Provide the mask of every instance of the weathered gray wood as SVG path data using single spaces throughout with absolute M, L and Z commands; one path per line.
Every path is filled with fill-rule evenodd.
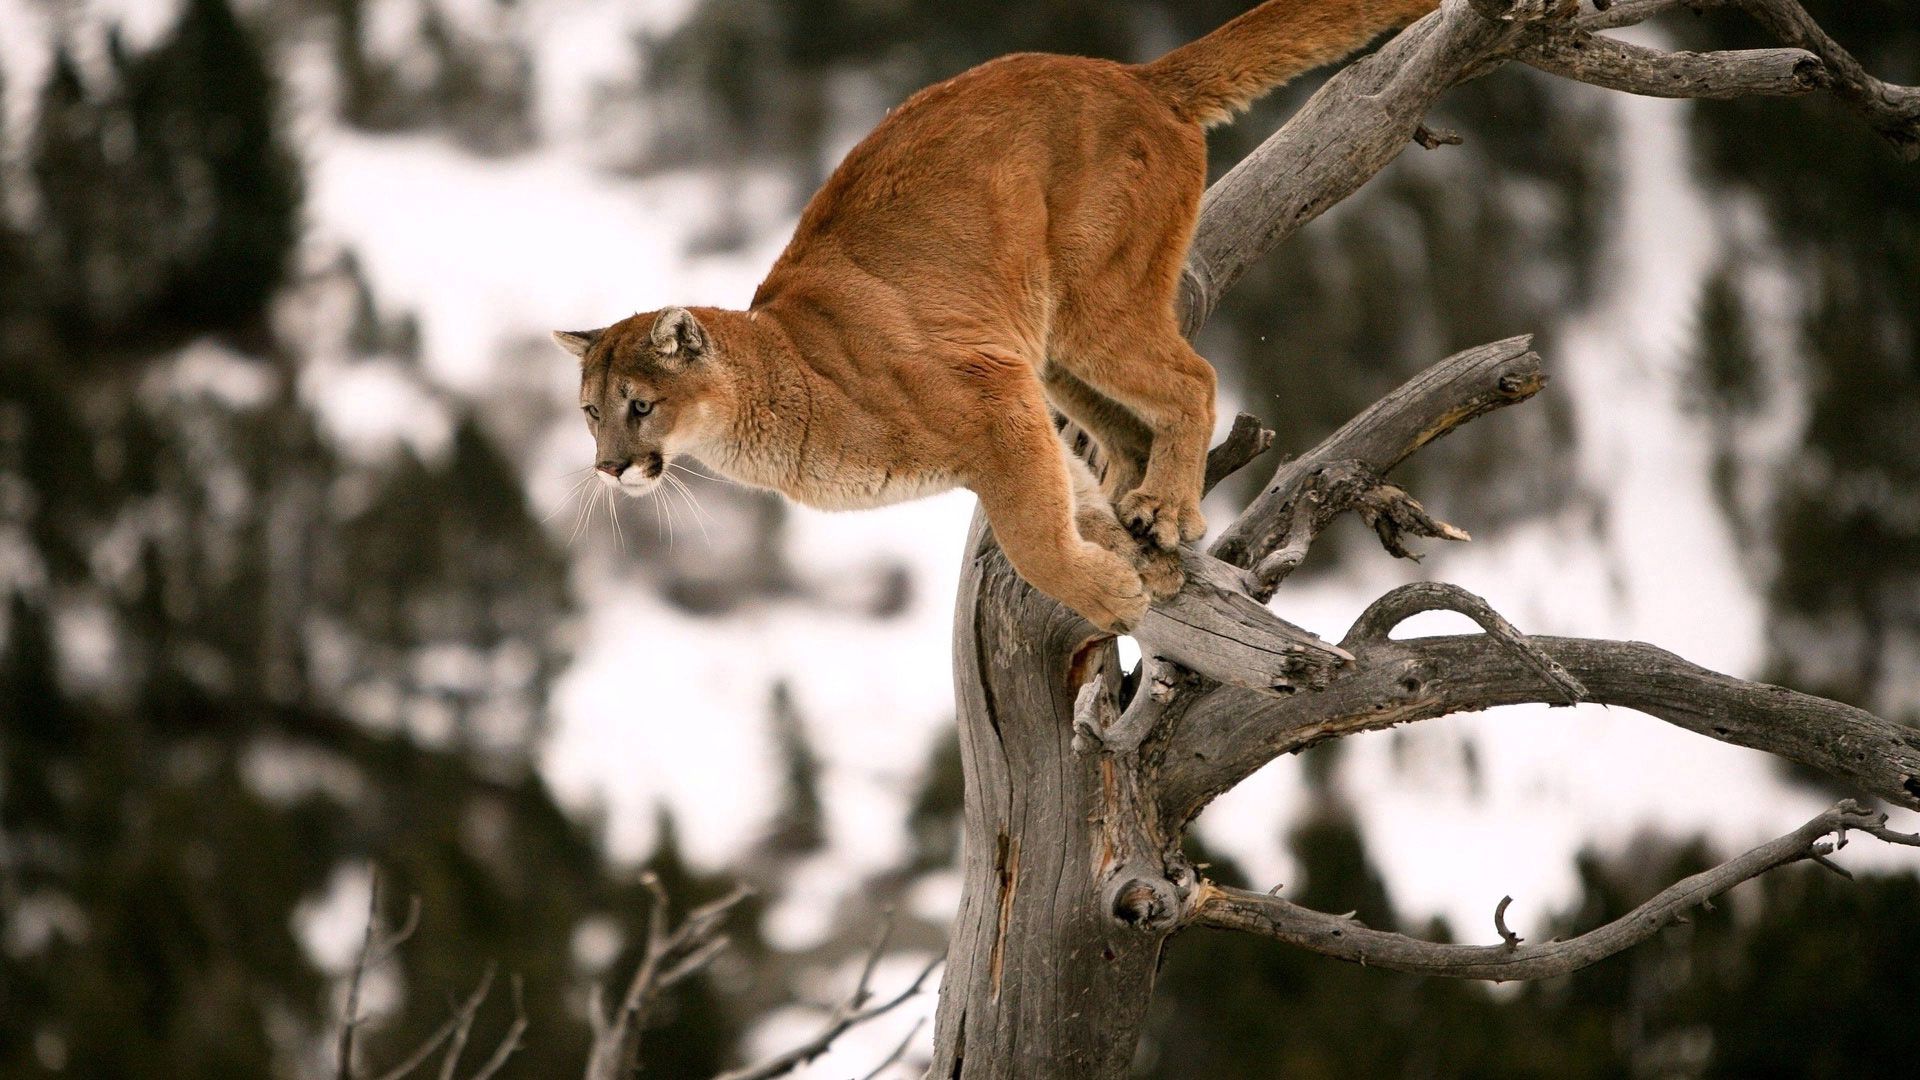
M 1366 966 L 1425 975 L 1499 982 L 1551 978 L 1574 972 L 1645 941 L 1686 914 L 1732 888 L 1778 867 L 1827 855 L 1834 846 L 1826 839 L 1848 829 L 1884 834 L 1885 816 L 1844 801 L 1792 832 L 1725 863 L 1677 882 L 1616 920 L 1574 938 L 1529 945 L 1503 928 L 1504 900 L 1494 920 L 1504 941 L 1494 945 L 1441 944 L 1370 928 L 1351 918 L 1313 911 L 1272 895 L 1201 884 L 1192 925 L 1252 933 Z
M 1621 92 L 1652 97 L 1726 100 L 1759 96 L 1794 96 L 1820 90 L 1832 82 L 1819 58 L 1801 49 L 1765 49 L 1710 53 L 1666 52 L 1576 30 L 1548 36 L 1517 54 L 1519 62 L 1562 77 Z
M 1074 703 L 1079 687 L 1099 670 L 1117 684 L 1113 652 L 1084 622 L 1023 582 L 994 544 L 982 518 L 976 516 L 961 582 L 954 638 L 956 681 L 965 787 L 962 903 L 955 921 L 936 1022 L 933 1076 L 977 1078 L 1108 1078 L 1125 1076 L 1151 990 L 1162 938 L 1137 933 L 1106 917 L 1099 904 L 1097 861 L 1102 833 L 1094 819 L 1111 762 L 1072 751 Z
M 1180 555 L 1188 582 L 1177 596 L 1152 606 L 1132 633 L 1145 653 L 1176 662 L 1191 670 L 1228 685 L 1281 694 L 1324 686 L 1335 670 L 1352 658 L 1343 650 L 1276 616 L 1251 596 L 1247 575 L 1219 560 L 1185 550 Z
M 1188 334 L 1198 330 L 1249 265 L 1292 235 L 1298 228 L 1358 190 L 1405 149 L 1432 103 L 1467 72 L 1485 65 L 1503 42 L 1512 42 L 1519 27 L 1488 20 L 1457 0 L 1408 27 L 1380 50 L 1336 73 L 1287 123 L 1209 189 L 1183 283 L 1182 297 Z
M 1209 801 L 1276 756 L 1344 735 L 1502 705 L 1532 703 L 1565 704 L 1564 691 L 1492 636 L 1468 635 L 1346 642 L 1358 662 L 1312 698 L 1282 700 L 1235 690 L 1219 691 L 1188 710 L 1171 745 L 1162 775 L 1161 807 L 1171 821 L 1186 821 Z M 1841 703 L 1713 672 L 1646 643 L 1534 636 L 1527 640 L 1586 688 L 1585 701 L 1635 709 L 1710 738 L 1767 752 L 1809 766 L 1866 794 L 1920 810 L 1920 732 Z
M 1840 46 L 1816 23 L 1797 0 L 1721 0 L 1725 4 L 1739 8 L 1782 43 L 1806 50 L 1819 57 L 1829 72 L 1834 96 L 1867 121 L 1906 161 L 1920 160 L 1920 88 L 1896 86 L 1871 76 L 1848 51 Z
M 1280 466 L 1264 490 L 1209 549 L 1212 556 L 1236 566 L 1251 567 L 1283 546 L 1311 540 L 1323 523 L 1298 513 L 1297 500 L 1311 488 L 1315 473 L 1342 462 L 1355 461 L 1384 476 L 1421 447 L 1485 413 L 1529 399 L 1547 384 L 1539 356 L 1533 352 L 1531 336 L 1520 336 L 1466 350 L 1435 364 L 1364 411 L 1310 451 Z

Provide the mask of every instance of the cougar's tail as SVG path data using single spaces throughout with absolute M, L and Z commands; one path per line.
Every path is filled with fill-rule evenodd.
M 1253 102 L 1299 74 L 1345 56 L 1382 31 L 1403 25 L 1437 7 L 1439 0 L 1267 0 L 1216 31 L 1137 69 L 1142 77 L 1183 119 L 1209 127 L 1224 123 Z

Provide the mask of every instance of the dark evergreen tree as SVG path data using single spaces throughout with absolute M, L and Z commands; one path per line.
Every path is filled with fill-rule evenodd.
M 155 323 L 176 323 L 181 331 L 257 331 L 267 303 L 285 280 L 290 252 L 298 236 L 299 174 L 277 130 L 278 94 L 264 50 L 238 21 L 227 0 L 188 0 L 172 34 L 155 49 L 130 61 L 124 72 L 129 116 L 142 180 L 156 195 L 155 216 L 145 221 L 165 263 L 166 284 L 149 316 Z M 168 340 L 162 325 L 141 327 L 144 334 Z
M 1772 592 L 1778 625 L 1773 676 L 1852 703 L 1898 713 L 1916 711 L 1910 693 L 1890 694 L 1887 666 L 1920 636 L 1920 401 L 1920 258 L 1920 189 L 1907 166 L 1876 139 L 1847 139 L 1833 100 L 1820 96 L 1763 110 L 1776 136 L 1761 144 L 1750 135 L 1762 112 L 1753 101 L 1696 106 L 1693 138 L 1708 179 L 1751 196 L 1763 210 L 1790 268 L 1803 315 L 1800 337 L 1794 344 L 1812 402 L 1802 447 L 1779 482 L 1773 524 L 1781 572 Z M 1809 1 L 1808 12 L 1870 68 L 1897 82 L 1920 78 L 1920 30 L 1900 3 Z M 1758 41 L 1757 32 L 1738 16 L 1677 22 L 1694 46 L 1742 48 Z M 1703 318 L 1703 339 L 1720 332 Z
M 784 861 L 812 854 L 823 848 L 826 842 L 824 811 L 819 790 L 820 763 L 805 732 L 804 720 L 794 703 L 791 688 L 783 681 L 775 683 L 770 702 L 770 724 L 781 765 L 781 794 L 775 815 L 759 846 L 761 856 Z

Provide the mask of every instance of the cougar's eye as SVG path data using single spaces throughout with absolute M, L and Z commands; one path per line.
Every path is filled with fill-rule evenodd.
M 628 403 L 630 416 L 636 419 L 648 415 L 653 411 L 655 406 L 653 402 L 646 402 L 631 398 Z
M 590 420 L 597 422 L 600 418 L 600 411 L 597 406 L 589 404 L 582 406 L 582 410 Z

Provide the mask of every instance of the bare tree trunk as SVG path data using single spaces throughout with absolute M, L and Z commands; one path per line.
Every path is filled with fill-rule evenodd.
M 1096 912 L 1094 792 L 1099 789 L 1102 763 L 1072 749 L 1076 665 L 1113 664 L 1113 651 L 1088 625 L 1025 585 L 993 543 L 982 519 L 975 519 L 961 584 L 954 640 L 961 743 L 966 782 L 964 897 L 950 943 L 938 1021 L 937 1077 L 1108 1077 L 1125 1075 L 1151 990 L 1161 939 L 1140 935 Z

